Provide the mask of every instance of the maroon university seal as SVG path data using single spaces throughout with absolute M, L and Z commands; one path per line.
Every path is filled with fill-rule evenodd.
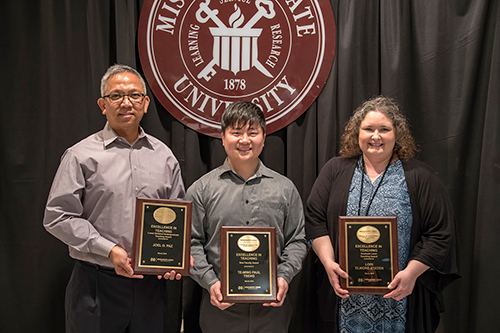
M 220 116 L 229 103 L 239 100 L 248 100 L 260 106 L 266 117 L 267 133 L 271 133 L 284 127 L 301 115 L 316 98 L 323 87 L 331 69 L 335 47 L 335 28 L 332 10 L 328 0 L 164 0 L 160 1 L 146 0 L 143 6 L 139 23 L 138 40 L 141 63 L 147 80 L 156 97 L 173 116 L 192 129 L 211 136 L 220 137 Z

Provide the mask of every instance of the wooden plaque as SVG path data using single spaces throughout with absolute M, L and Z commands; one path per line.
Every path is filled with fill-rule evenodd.
M 190 263 L 191 225 L 192 207 L 192 203 L 188 201 L 157 199 L 137 198 L 132 261 L 133 268 L 135 274 L 156 275 L 162 275 L 173 270 L 182 275 L 189 275 Z
M 339 216 L 339 265 L 349 276 L 349 280 L 340 277 L 341 287 L 355 294 L 384 294 L 390 291 L 387 287 L 393 279 L 399 270 L 398 257 L 398 249 L 397 216 L 391 216 L 378 217 L 372 216 Z
M 224 302 L 239 303 L 262 303 L 275 302 L 277 299 L 277 265 L 276 242 L 276 228 L 272 227 L 223 227 L 221 229 L 221 287 Z

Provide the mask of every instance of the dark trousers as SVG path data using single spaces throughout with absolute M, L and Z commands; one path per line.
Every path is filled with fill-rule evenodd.
M 66 332 L 70 333 L 77 332 L 107 333 L 122 332 L 132 333 L 137 332 L 157 332 L 161 333 L 165 331 L 165 320 L 167 309 L 167 294 L 165 280 L 158 280 L 156 276 L 146 276 L 142 279 L 130 279 L 117 275 L 114 270 L 83 262 L 77 261 L 74 268 L 66 290 Z
M 287 297 L 281 307 L 265 307 L 260 304 L 236 304 L 225 310 L 221 310 L 210 303 L 210 295 L 204 288 L 200 309 L 200 325 L 203 333 L 219 333 L 223 332 L 234 333 L 287 333 L 292 314 L 292 308 Z

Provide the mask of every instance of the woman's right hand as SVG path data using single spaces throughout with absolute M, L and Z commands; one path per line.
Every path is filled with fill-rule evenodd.
M 345 298 L 349 296 L 349 292 L 346 290 L 341 288 L 340 283 L 339 276 L 343 278 L 348 279 L 349 277 L 347 273 L 340 268 L 339 264 L 335 262 L 335 259 L 333 247 L 329 237 L 327 236 L 323 236 L 314 239 L 312 245 L 313 250 L 321 261 L 328 275 L 329 281 L 335 292 L 338 297 Z
M 349 297 L 349 292 L 341 287 L 340 282 L 339 276 L 343 278 L 348 279 L 349 277 L 347 273 L 341 269 L 339 264 L 332 260 L 325 265 L 325 267 L 330 283 L 334 290 L 336 295 L 341 298 Z

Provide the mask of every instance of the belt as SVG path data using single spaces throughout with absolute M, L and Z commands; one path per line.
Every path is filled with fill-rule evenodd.
M 96 264 L 80 260 L 77 260 L 80 264 L 84 266 L 93 268 L 97 270 L 109 271 L 110 272 L 115 272 L 115 269 L 110 267 L 103 266 Z

